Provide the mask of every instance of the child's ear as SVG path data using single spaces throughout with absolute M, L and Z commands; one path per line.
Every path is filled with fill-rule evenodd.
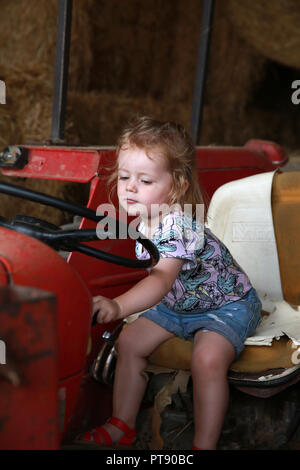
M 180 197 L 183 197 L 188 189 L 189 187 L 189 182 L 185 179 L 183 179 L 181 183 L 181 192 Z

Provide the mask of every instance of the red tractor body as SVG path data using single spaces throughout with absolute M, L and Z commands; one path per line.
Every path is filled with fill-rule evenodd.
M 91 326 L 92 306 L 92 295 L 115 296 L 126 290 L 148 273 L 143 269 L 127 268 L 93 258 L 74 251 L 65 259 L 54 249 L 43 242 L 13 230 L 0 227 L 0 275 L 2 303 L 0 327 L 0 338 L 6 345 L 6 363 L 0 366 L 1 387 L 0 392 L 0 417 L 3 424 L 0 430 L 0 448 L 5 449 L 53 449 L 58 448 L 81 431 L 108 418 L 111 412 L 111 389 L 94 381 L 88 372 L 103 342 L 102 335 L 104 328 L 112 331 L 116 324 Z M 115 158 L 114 149 L 77 148 L 42 146 L 26 146 L 26 162 L 21 169 L 11 168 L 1 168 L 4 175 L 83 182 L 90 182 L 90 192 L 88 208 L 95 211 L 99 205 L 109 202 L 105 179 Z M 285 163 L 286 159 L 281 147 L 269 142 L 252 141 L 240 148 L 197 148 L 199 180 L 206 196 L 208 204 L 215 190 L 224 183 L 262 172 L 271 171 Z M 134 240 L 108 240 L 88 243 L 107 252 L 134 257 Z M 80 229 L 95 227 L 97 222 L 82 218 Z

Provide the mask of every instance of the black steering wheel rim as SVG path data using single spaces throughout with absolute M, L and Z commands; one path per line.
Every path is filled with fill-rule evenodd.
M 137 240 L 148 251 L 150 258 L 144 260 L 132 259 L 106 252 L 78 242 L 79 241 L 91 241 L 100 240 L 95 229 L 64 230 L 60 229 L 56 231 L 54 228 L 35 227 L 33 231 L 26 223 L 19 222 L 14 224 L 4 220 L 0 220 L 0 226 L 20 232 L 38 239 L 55 247 L 56 245 L 67 251 L 77 251 L 90 256 L 112 263 L 133 268 L 146 268 L 153 267 L 159 260 L 159 253 L 155 245 L 141 233 L 137 232 Z M 79 215 L 95 222 L 101 221 L 107 215 L 97 215 L 94 210 L 36 191 L 6 183 L 0 182 L 0 192 L 12 196 L 17 197 L 65 211 L 74 215 Z M 118 229 L 122 223 L 128 232 L 129 226 L 115 219 Z

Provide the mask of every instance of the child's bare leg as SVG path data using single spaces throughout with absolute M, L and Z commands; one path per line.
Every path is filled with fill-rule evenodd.
M 154 350 L 160 344 L 174 335 L 150 320 L 142 317 L 125 327 L 120 334 L 117 345 L 118 357 L 115 374 L 113 396 L 113 416 L 122 420 L 131 428 L 135 427 L 135 422 L 146 387 L 147 383 L 147 379 L 143 372 L 147 364 L 147 358 Z M 105 427 L 111 436 L 113 441 L 118 441 L 122 434 L 118 429 L 106 423 Z
M 222 428 L 224 417 L 227 410 L 229 398 L 229 390 L 227 378 L 228 369 L 235 357 L 235 350 L 233 346 L 226 338 L 219 334 L 211 331 L 205 332 L 200 330 L 195 334 L 194 343 L 194 347 L 191 365 L 193 381 L 194 417 L 195 428 L 193 445 L 203 449 L 216 449 L 217 444 Z

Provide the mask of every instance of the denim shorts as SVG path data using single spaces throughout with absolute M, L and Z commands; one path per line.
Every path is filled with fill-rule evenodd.
M 261 311 L 262 305 L 255 289 L 251 288 L 240 300 L 231 302 L 224 305 L 219 308 L 202 313 L 180 314 L 169 309 L 162 303 L 144 312 L 141 316 L 149 319 L 163 327 L 168 331 L 185 340 L 193 340 L 194 335 L 197 330 L 212 331 L 219 333 L 229 340 L 233 345 L 235 349 L 237 358 L 243 349 L 246 338 L 253 335 L 258 324 L 261 318 Z

